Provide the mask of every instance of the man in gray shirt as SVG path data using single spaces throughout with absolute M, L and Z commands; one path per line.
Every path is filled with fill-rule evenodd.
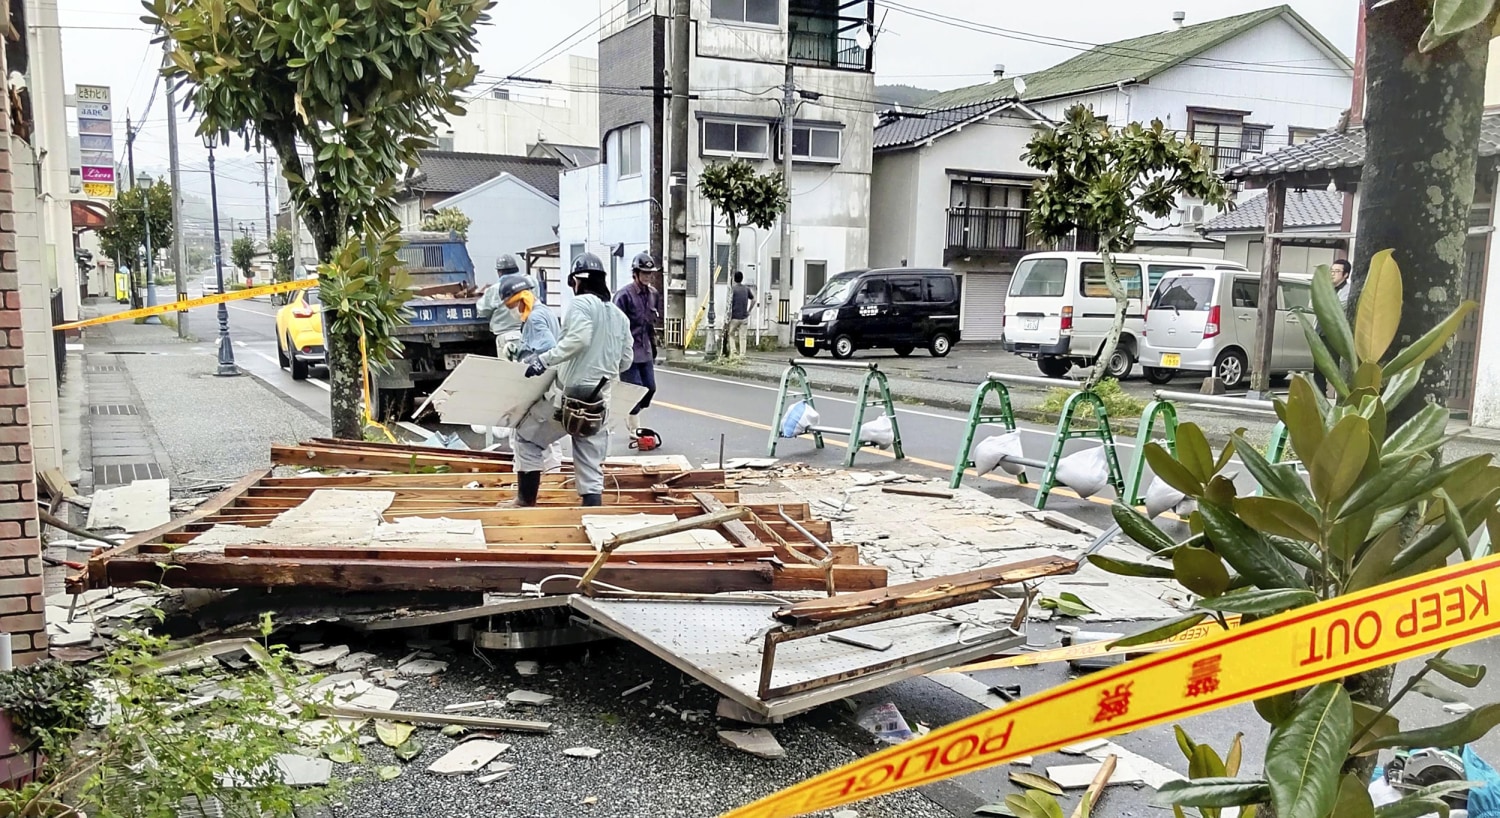
M 730 295 L 730 309 L 727 332 L 731 357 L 742 357 L 745 353 L 747 338 L 747 321 L 756 297 L 753 288 L 744 283 L 744 274 L 736 271 Z

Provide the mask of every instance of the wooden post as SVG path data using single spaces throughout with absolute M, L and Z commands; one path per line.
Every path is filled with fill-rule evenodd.
M 1270 183 L 1266 190 L 1265 230 L 1258 299 L 1256 337 L 1251 363 L 1252 382 L 1249 396 L 1253 399 L 1261 398 L 1269 392 L 1270 365 L 1274 341 L 1281 246 L 1281 235 L 1283 231 L 1286 189 L 1284 180 L 1276 179 Z

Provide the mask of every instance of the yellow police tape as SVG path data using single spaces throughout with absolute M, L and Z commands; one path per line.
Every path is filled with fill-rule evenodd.
M 1109 648 L 1110 640 L 1096 641 L 979 662 L 937 671 L 941 673 L 953 673 L 1029 666 L 1058 661 L 1068 661 L 1117 655 L 1153 653 L 1203 639 L 1224 630 L 1215 620 L 1208 620 L 1167 639 L 1129 647 Z M 1225 617 L 1225 623 L 1231 629 L 1237 628 L 1242 620 L 1238 614 Z
M 801 783 L 726 814 L 726 818 L 789 818 L 932 782 L 1097 737 L 1109 736 L 1319 683 L 1500 633 L 1500 611 L 1490 606 L 1488 580 L 1500 580 L 1500 555 L 1426 573 L 1264 619 L 1176 649 L 1104 670 L 935 731 Z
M 174 301 L 152 307 L 135 309 L 98 317 L 54 325 L 53 330 L 67 330 L 182 311 L 204 306 L 309 288 L 319 285 L 318 278 L 309 278 L 296 281 L 286 282 L 179 301 Z

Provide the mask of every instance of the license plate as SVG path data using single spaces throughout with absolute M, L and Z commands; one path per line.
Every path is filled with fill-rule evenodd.
M 805 348 L 811 348 L 815 347 L 815 339 L 809 337 L 804 339 L 803 343 Z
M 1024 330 L 1037 330 L 1039 327 L 1039 319 L 1035 318 L 1028 318 L 1024 320 Z
M 1163 354 L 1161 362 L 1161 366 L 1167 368 L 1180 368 L 1181 360 L 1180 354 Z
M 444 354 L 444 368 L 448 370 L 456 369 L 465 357 L 463 354 Z

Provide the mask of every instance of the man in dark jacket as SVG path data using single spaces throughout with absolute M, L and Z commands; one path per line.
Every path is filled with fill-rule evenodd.
M 656 390 L 654 363 L 656 355 L 655 326 L 660 318 L 659 295 L 646 278 L 658 269 L 654 260 L 648 252 L 640 252 L 631 262 L 632 283 L 615 293 L 614 304 L 628 317 L 633 344 L 633 361 L 630 368 L 621 373 L 621 380 L 647 389 L 646 393 L 628 415 L 626 425 L 632 437 L 636 437 L 639 426 L 639 413 L 650 405 Z

